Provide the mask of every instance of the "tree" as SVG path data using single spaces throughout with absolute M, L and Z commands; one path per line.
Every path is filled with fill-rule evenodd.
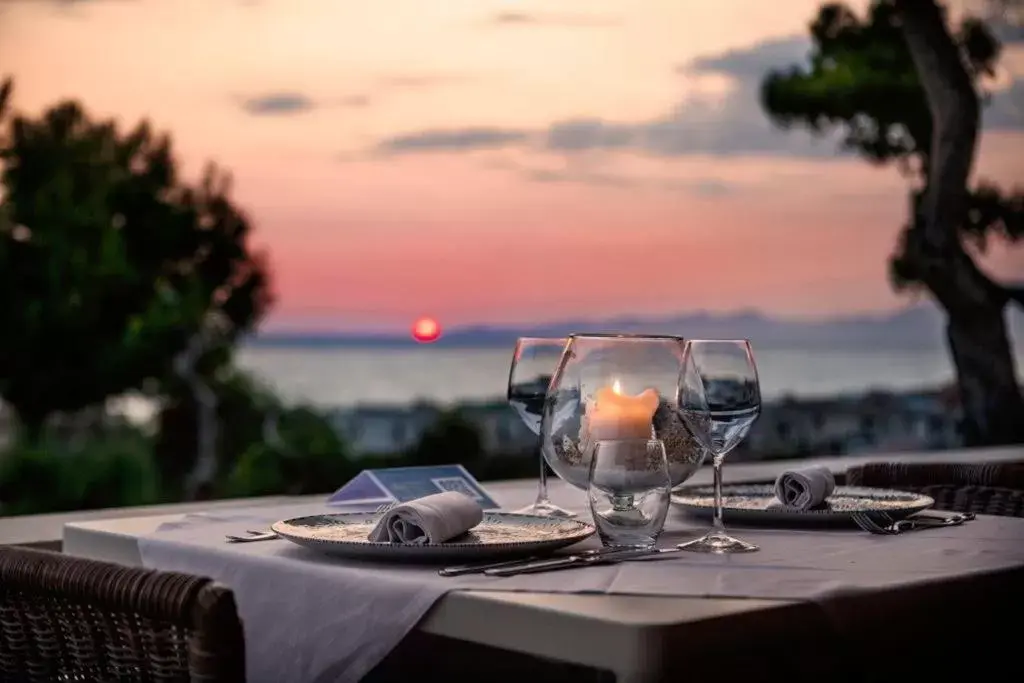
M 146 121 L 123 134 L 113 121 L 93 121 L 78 103 L 67 100 L 48 109 L 37 118 L 10 114 L 3 109 L 12 87 L 9 79 L 0 90 L 0 123 L 6 124 L 0 138 L 2 197 L 0 231 L 0 396 L 10 405 L 30 438 L 37 440 L 48 417 L 57 412 L 78 410 L 113 396 L 173 377 L 175 361 L 197 336 L 214 338 L 204 347 L 206 364 L 224 362 L 235 339 L 255 325 L 270 303 L 267 268 L 262 255 L 248 247 L 251 224 L 229 198 L 230 180 L 211 164 L 196 187 L 180 181 L 169 136 L 155 133 Z
M 927 290 L 947 315 L 947 341 L 956 370 L 965 417 L 967 442 L 974 445 L 1024 442 L 1024 399 L 1019 388 L 1004 314 L 1008 302 L 1024 303 L 1024 290 L 995 282 L 977 265 L 968 246 L 983 250 L 992 236 L 1012 243 L 1024 236 L 1024 194 L 1005 194 L 992 183 L 980 182 L 972 189 L 968 187 L 979 127 L 981 100 L 977 88 L 992 74 L 1000 54 L 1000 45 L 982 21 L 967 18 L 952 32 L 942 9 L 931 0 L 874 0 L 864 20 L 842 4 L 823 5 L 810 28 L 813 44 L 809 65 L 769 74 L 762 85 L 762 103 L 772 120 L 784 128 L 801 123 L 817 133 L 842 131 L 842 146 L 877 164 L 895 163 L 912 182 L 910 196 L 911 214 L 889 265 L 896 288 L 918 287 Z

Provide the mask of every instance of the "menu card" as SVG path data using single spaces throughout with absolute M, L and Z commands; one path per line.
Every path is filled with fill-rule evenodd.
M 500 507 L 486 492 L 476 479 L 462 465 L 442 465 L 436 466 L 401 467 L 364 470 L 329 497 L 327 504 L 332 505 L 377 505 L 395 502 L 405 502 L 429 495 L 447 491 L 457 491 L 470 497 L 479 503 L 484 510 L 492 510 Z

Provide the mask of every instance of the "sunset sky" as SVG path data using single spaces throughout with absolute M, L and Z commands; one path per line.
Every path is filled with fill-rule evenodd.
M 756 102 L 759 82 L 766 70 L 798 63 L 807 50 L 806 27 L 820 3 L 808 0 L 262 0 L 0 0 L 0 73 L 15 77 L 15 107 L 33 113 L 65 96 L 81 99 L 90 111 L 131 125 L 144 116 L 173 135 L 187 174 L 195 178 L 204 160 L 214 160 L 235 175 L 235 197 L 257 224 L 257 242 L 271 252 L 278 303 L 268 327 L 401 328 L 423 313 L 447 325 L 752 309 L 775 315 L 806 317 L 893 309 L 907 304 L 888 287 L 885 264 L 906 211 L 906 184 L 893 169 L 875 169 L 854 158 L 835 158 L 831 143 L 773 129 Z M 1024 42 L 1008 45 L 977 163 L 982 176 L 1006 183 L 1024 178 Z M 1024 250 L 997 250 L 985 263 L 999 276 L 1024 276 Z

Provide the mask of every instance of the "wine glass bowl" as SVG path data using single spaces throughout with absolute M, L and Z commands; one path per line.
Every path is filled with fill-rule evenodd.
M 570 337 L 547 391 L 541 430 L 543 456 L 556 474 L 572 486 L 587 490 L 593 451 L 598 442 L 631 439 L 660 441 L 664 448 L 671 487 L 678 487 L 690 478 L 702 464 L 706 451 L 681 416 L 677 406 L 679 381 L 686 359 L 685 342 L 681 337 L 614 334 L 579 334 Z
M 724 455 L 730 452 L 743 440 L 760 413 L 760 396 L 756 378 L 732 376 L 704 379 L 704 388 L 707 399 L 708 411 L 712 418 L 710 422 L 710 431 L 711 447 L 714 453 Z
M 558 363 L 567 340 L 562 338 L 523 337 L 518 339 L 511 364 L 507 389 L 507 400 L 529 429 L 536 435 L 540 435 L 540 426 L 548 385 Z

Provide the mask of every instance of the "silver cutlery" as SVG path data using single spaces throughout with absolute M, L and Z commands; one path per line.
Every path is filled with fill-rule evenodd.
M 579 554 L 563 557 L 536 561 L 510 567 L 484 570 L 484 574 L 488 576 L 504 577 L 530 573 L 535 573 L 601 564 L 612 564 L 625 561 L 670 553 L 680 552 L 680 548 L 672 547 L 670 548 L 644 548 L 622 549 L 615 551 L 589 555 Z
M 856 512 L 851 514 L 853 521 L 863 530 L 880 535 L 897 535 L 909 531 L 932 528 L 958 526 L 974 518 L 974 513 L 956 513 L 941 516 L 925 515 L 917 515 L 897 520 L 884 512 L 878 511 L 870 512 Z
M 273 531 L 260 531 L 246 530 L 246 536 L 232 535 L 226 535 L 226 540 L 231 543 L 238 543 L 255 542 L 276 539 L 280 537 Z
M 456 576 L 483 573 L 487 571 L 515 567 L 536 562 L 555 559 L 564 559 L 571 556 L 532 556 L 524 558 L 484 563 L 478 563 L 442 568 L 438 573 L 442 576 Z M 600 548 L 581 551 L 572 555 L 574 556 L 589 557 L 613 553 L 622 552 L 621 548 L 602 547 Z
M 924 519 L 948 521 L 956 519 L 963 521 L 970 521 L 976 519 L 976 514 L 972 512 L 966 512 L 962 513 L 956 512 L 951 513 L 939 510 L 927 510 L 916 514 L 909 519 Z
M 230 543 L 242 543 L 255 542 L 278 539 L 280 536 L 272 530 L 247 530 L 245 536 L 235 535 L 226 535 L 226 540 Z M 373 514 L 382 515 L 400 503 L 393 502 L 378 506 L 373 512 Z

